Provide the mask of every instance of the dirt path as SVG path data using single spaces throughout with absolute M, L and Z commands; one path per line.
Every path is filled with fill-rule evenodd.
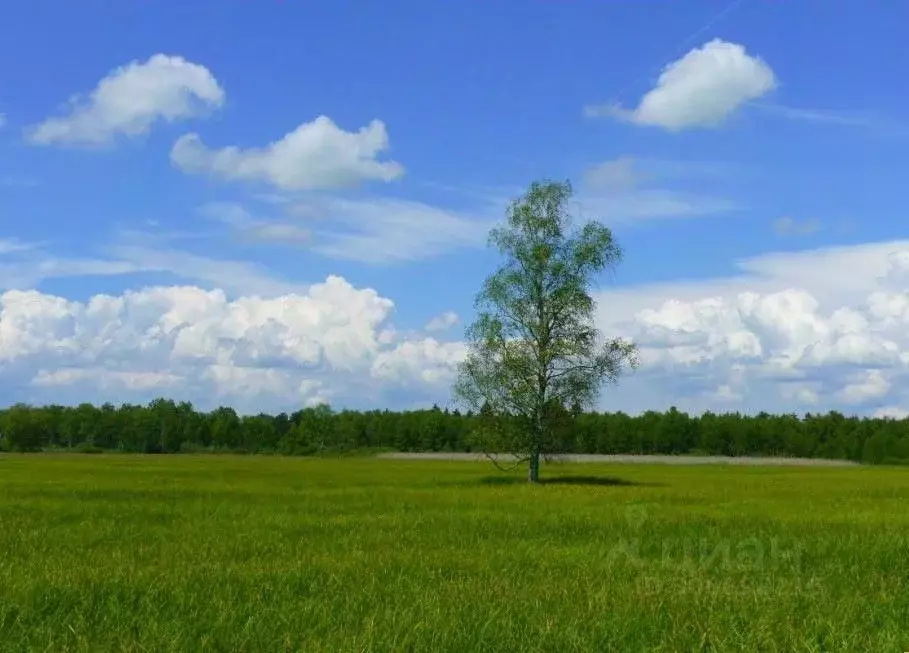
M 844 467 L 859 465 L 853 461 L 799 458 L 793 458 L 704 456 L 652 455 L 616 455 L 572 454 L 551 457 L 553 462 L 574 463 L 660 464 L 675 465 L 723 465 L 784 466 Z M 482 454 L 437 452 L 435 453 L 390 453 L 378 454 L 378 458 L 404 460 L 442 460 L 467 461 L 486 460 Z M 514 458 L 503 454 L 499 459 L 506 460 Z

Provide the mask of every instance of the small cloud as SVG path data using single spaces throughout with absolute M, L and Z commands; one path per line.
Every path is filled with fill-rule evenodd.
M 431 319 L 424 328 L 426 331 L 433 332 L 446 330 L 456 325 L 459 321 L 459 317 L 454 311 L 448 311 Z
M 785 236 L 799 236 L 810 235 L 820 231 L 821 227 L 820 221 L 814 218 L 810 219 L 799 220 L 786 216 L 776 219 L 773 223 L 774 230 L 778 235 Z
M 644 126 L 656 126 L 673 132 L 686 129 L 715 127 L 721 124 L 746 102 L 757 99 L 775 88 L 776 78 L 771 68 L 760 58 L 749 55 L 742 45 L 714 39 L 700 48 L 695 48 L 678 60 L 671 63 L 663 70 L 655 87 L 643 96 L 635 109 L 628 109 L 616 104 L 585 107 L 585 114 L 590 117 L 609 117 Z
M 742 167 L 734 162 L 726 162 L 695 160 L 646 158 L 626 156 L 622 156 L 615 159 L 605 161 L 589 167 L 583 174 L 583 187 L 589 191 L 629 192 L 642 186 L 648 182 L 661 181 L 675 181 L 708 178 L 712 180 L 729 177 L 743 172 Z
M 706 216 L 740 210 L 740 206 L 728 200 L 664 187 L 649 187 L 646 183 L 658 180 L 677 180 L 686 178 L 716 177 L 725 173 L 729 167 L 713 163 L 634 158 L 624 156 L 594 165 L 585 171 L 581 188 L 577 198 L 579 208 L 585 213 L 590 213 L 608 223 L 614 223 L 667 218 Z
M 885 406 L 874 411 L 872 417 L 880 419 L 884 419 L 903 420 L 909 418 L 909 410 L 898 406 Z
M 738 211 L 742 208 L 733 202 L 722 198 L 711 197 L 662 189 L 640 189 L 629 192 L 610 194 L 598 194 L 594 193 L 579 195 L 578 202 L 584 213 L 592 215 L 609 224 L 623 223 L 657 219 L 704 217 Z
M 789 120 L 793 120 L 820 125 L 836 126 L 863 130 L 889 136 L 904 136 L 909 135 L 909 127 L 872 112 L 856 111 L 850 112 L 796 108 L 770 103 L 761 103 L 754 105 L 768 114 Z
M 404 167 L 394 161 L 381 161 L 376 158 L 390 146 L 384 122 L 374 120 L 356 132 L 349 132 L 340 128 L 328 117 L 320 116 L 311 122 L 302 124 L 278 140 L 260 148 L 243 149 L 233 146 L 216 149 L 209 149 L 195 133 L 185 135 L 176 142 L 171 151 L 171 160 L 174 166 L 188 174 L 202 174 L 228 181 L 264 182 L 282 190 L 308 190 L 337 188 L 354 186 L 363 181 L 392 181 L 404 175 Z
M 636 167 L 635 160 L 629 157 L 623 157 L 603 162 L 591 167 L 585 172 L 583 180 L 586 187 L 607 190 L 625 190 L 635 187 L 643 180 L 644 176 Z
M 0 255 L 4 255 L 8 254 L 28 251 L 36 249 L 39 245 L 36 243 L 24 242 L 17 238 L 0 238 Z
M 135 137 L 146 134 L 156 121 L 163 120 L 171 122 L 199 115 L 223 104 L 225 93 L 207 68 L 179 57 L 156 54 L 144 62 L 135 61 L 114 70 L 101 80 L 87 97 L 76 95 L 69 99 L 69 110 L 66 116 L 51 118 L 27 130 L 27 140 L 37 145 L 66 144 L 70 145 L 101 146 L 111 144 L 117 136 Z
M 246 240 L 257 241 L 296 246 L 310 244 L 311 234 L 309 230 L 298 225 L 287 222 L 264 220 L 253 217 L 245 208 L 238 204 L 228 203 L 211 203 L 202 208 L 203 214 L 233 228 L 235 232 Z

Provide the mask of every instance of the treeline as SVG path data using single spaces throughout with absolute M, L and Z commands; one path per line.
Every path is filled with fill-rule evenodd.
M 147 405 L 94 405 L 34 407 L 18 404 L 0 412 L 0 450 L 25 452 L 55 450 L 167 453 L 219 451 L 305 455 L 371 450 L 471 452 L 476 449 L 474 435 L 483 417 L 435 408 L 404 412 L 378 411 L 334 411 L 325 405 L 288 414 L 243 416 L 224 406 L 208 413 L 195 410 L 191 404 L 158 399 Z M 673 408 L 666 412 L 648 412 L 635 417 L 620 413 L 581 413 L 570 417 L 567 427 L 560 429 L 556 449 L 563 453 L 752 455 L 846 459 L 869 463 L 909 463 L 909 420 L 846 417 L 838 412 L 805 416 L 760 414 L 752 417 L 736 413 L 690 416 Z

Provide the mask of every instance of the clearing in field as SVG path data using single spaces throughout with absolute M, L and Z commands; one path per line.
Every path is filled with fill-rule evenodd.
M 531 487 L 521 475 L 501 476 L 484 463 L 459 461 L 337 460 L 219 456 L 0 456 L 0 650 L 443 651 L 909 651 L 909 474 L 894 468 L 781 468 L 702 466 L 555 465 L 545 470 L 546 483 Z

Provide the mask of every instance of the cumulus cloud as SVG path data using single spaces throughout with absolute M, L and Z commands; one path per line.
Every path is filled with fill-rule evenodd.
M 384 122 L 374 120 L 354 133 L 341 129 L 327 116 L 318 116 L 314 121 L 302 124 L 279 140 L 260 148 L 243 149 L 233 146 L 212 150 L 204 144 L 197 133 L 186 134 L 176 142 L 171 151 L 171 160 L 177 168 L 188 174 L 203 174 L 229 181 L 263 182 L 284 190 L 306 190 L 335 188 L 352 186 L 364 181 L 392 181 L 404 175 L 404 168 L 396 161 L 381 161 L 377 158 L 390 146 Z
M 211 72 L 204 66 L 190 62 L 181 57 L 156 54 L 144 62 L 133 61 L 112 71 L 86 96 L 77 95 L 70 98 L 68 110 L 64 116 L 51 118 L 29 129 L 27 133 L 30 142 L 41 145 L 62 144 L 97 146 L 110 144 L 119 136 L 134 137 L 146 134 L 155 122 L 163 120 L 171 122 L 201 115 L 223 104 L 225 93 Z
M 898 406 L 886 406 L 875 410 L 872 416 L 878 418 L 903 420 L 904 419 L 909 418 L 909 410 Z
M 394 349 L 380 353 L 374 361 L 371 370 L 373 376 L 383 381 L 410 387 L 430 386 L 441 387 L 453 380 L 456 365 L 466 355 L 466 347 L 460 342 L 440 342 L 432 338 L 399 343 Z
M 459 322 L 459 317 L 454 311 L 447 311 L 432 318 L 424 327 L 426 331 L 443 331 L 449 329 L 454 326 Z
M 149 288 L 117 295 L 97 295 L 82 303 L 34 291 L 8 291 L 0 296 L 0 378 L 18 387 L 53 390 L 53 397 L 97 398 L 99 389 L 114 401 L 165 394 L 210 405 L 213 397 L 252 410 L 292 407 L 330 399 L 349 404 L 377 398 L 387 388 L 431 385 L 444 393 L 461 352 L 458 344 L 389 336 L 388 322 L 395 305 L 371 289 L 359 289 L 334 275 L 303 294 L 229 299 L 223 291 L 187 286 Z
M 902 404 L 909 384 L 909 242 L 894 242 L 768 255 L 739 262 L 742 275 L 707 282 L 670 284 L 599 293 L 599 322 L 607 331 L 631 337 L 640 345 L 643 365 L 631 387 L 651 386 L 650 399 L 698 410 L 717 407 L 717 396 L 738 397 L 729 407 L 756 410 L 848 409 L 868 413 L 884 406 Z
M 700 47 L 693 49 L 676 61 L 669 64 L 662 72 L 655 87 L 643 96 L 635 109 L 629 109 L 616 105 L 586 107 L 585 112 L 590 116 L 609 116 L 641 125 L 658 127 L 671 131 L 719 126 L 746 102 L 759 98 L 775 88 L 777 82 L 774 72 L 762 59 L 748 54 L 742 45 L 715 39 Z
M 356 288 L 339 276 L 307 287 L 257 283 L 257 292 L 226 292 L 231 277 L 251 276 L 254 269 L 228 266 L 208 272 L 209 291 L 195 286 L 164 286 L 74 301 L 30 290 L 0 294 L 0 384 L 35 401 L 96 400 L 145 400 L 159 394 L 191 400 L 208 407 L 214 402 L 233 404 L 244 410 L 280 410 L 321 401 L 353 406 L 406 405 L 447 401 L 456 366 L 464 354 L 464 343 L 397 329 L 391 321 L 395 304 L 372 289 Z M 641 348 L 642 368 L 605 394 L 602 408 L 632 413 L 674 405 L 686 410 L 842 411 L 895 416 L 909 407 L 909 240 L 771 254 L 738 261 L 737 275 L 704 281 L 641 285 L 598 291 L 598 324 L 608 334 L 633 338 Z M 200 275 L 207 263 L 189 258 L 142 260 L 142 252 L 130 252 L 130 264 L 145 270 L 154 263 Z M 426 324 L 426 331 L 453 324 L 457 316 L 445 313 Z

